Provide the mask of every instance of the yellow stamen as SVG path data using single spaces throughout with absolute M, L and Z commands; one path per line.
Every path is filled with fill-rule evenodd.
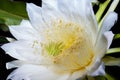
M 45 45 L 45 48 L 48 54 L 51 55 L 55 56 L 59 54 L 62 50 L 63 48 L 63 44 L 60 42 L 57 43 L 51 42 L 47 45 Z
M 53 23 L 53 25 L 45 30 L 44 33 L 44 38 L 43 42 L 44 48 L 43 46 L 44 53 L 43 53 L 46 58 L 48 58 L 49 61 L 50 59 L 55 69 L 59 70 L 57 71 L 67 72 L 69 72 L 67 71 L 73 72 L 77 70 L 85 69 L 86 66 L 90 65 L 93 59 L 94 55 L 94 49 L 93 51 L 92 43 L 90 39 L 91 39 L 88 35 L 88 34 L 81 25 L 77 24 L 73 22 L 63 22 L 61 19 L 59 22 Z

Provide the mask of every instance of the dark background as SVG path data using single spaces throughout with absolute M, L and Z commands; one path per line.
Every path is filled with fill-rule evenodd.
M 9 73 L 15 69 L 7 70 L 6 69 L 6 65 L 5 67 L 7 61 L 8 62 L 14 60 L 15 60 L 15 59 L 6 54 L 5 53 L 0 47 L 0 80 L 6 80 L 6 76 L 7 78 L 8 74 L 11 74 Z M 108 67 L 107 65 L 106 70 L 108 73 L 113 75 L 113 77 L 116 77 L 116 80 L 120 80 L 120 67 L 115 66 L 113 67 Z M 114 26 L 111 30 L 112 30 L 114 34 L 120 33 L 120 8 L 119 10 L 120 6 L 120 2 L 119 4 L 115 11 L 116 12 L 119 14 L 118 17 L 119 15 L 118 20 Z M 19 1 L 30 2 L 34 3 L 39 6 L 41 6 L 41 1 L 39 0 L 13 0 L 15 1 Z M 120 47 L 120 39 L 115 39 L 117 40 L 114 40 L 111 46 L 112 47 Z M 5 32 L 0 30 L 0 35 L 7 37 L 13 37 L 9 32 Z M 120 55 L 117 53 L 113 54 L 108 56 L 120 57 Z M 94 8 L 95 12 L 96 12 L 99 7 L 99 6 L 96 5 Z M 99 0 L 101 3 L 105 1 L 106 0 Z M 1 46 L 3 43 L 0 43 Z

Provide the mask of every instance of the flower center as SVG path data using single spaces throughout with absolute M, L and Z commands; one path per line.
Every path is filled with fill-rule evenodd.
M 61 43 L 59 42 L 57 43 L 51 42 L 47 45 L 45 45 L 45 48 L 47 52 L 49 55 L 53 55 L 54 56 L 59 55 L 60 51 L 61 52 L 63 48 L 62 41 Z
M 67 49 L 72 46 L 75 41 L 76 41 L 78 37 L 82 37 L 83 35 L 84 34 L 79 34 L 77 33 L 82 32 L 82 28 L 80 28 L 80 26 L 76 24 L 70 23 L 71 22 L 64 23 L 61 21 L 59 22 L 57 23 L 59 24 L 55 24 L 54 22 L 53 27 L 46 29 L 47 30 L 43 32 L 45 32 L 44 36 L 45 34 L 44 45 L 45 43 L 45 48 L 49 55 L 53 55 L 53 56 L 57 55 L 62 51 L 66 49 Z
M 45 54 L 47 53 L 50 59 L 53 63 L 55 68 L 56 69 L 60 71 L 65 71 L 65 72 L 67 71 L 74 72 L 74 71 L 83 69 L 91 63 L 94 55 L 92 54 L 94 54 L 94 50 L 92 49 L 92 45 L 90 41 L 90 39 L 86 32 L 85 31 L 80 25 L 73 23 L 70 22 L 64 23 L 60 21 L 61 22 L 57 22 L 59 23 L 52 25 L 54 26 L 47 29 L 46 30 L 44 34 L 45 37 L 44 42 L 44 46 Z

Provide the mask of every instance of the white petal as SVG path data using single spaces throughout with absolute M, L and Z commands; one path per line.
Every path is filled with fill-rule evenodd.
M 27 10 L 29 18 L 31 22 L 31 23 L 36 30 L 41 31 L 39 30 L 46 28 L 44 27 L 48 27 L 45 22 L 42 16 L 42 11 L 41 7 L 39 7 L 31 3 L 27 3 Z
M 101 64 L 96 71 L 93 72 L 88 74 L 88 75 L 92 76 L 105 75 L 105 67 L 103 63 L 101 63 Z
M 53 72 L 48 68 L 43 66 L 28 65 L 24 65 L 22 66 L 10 74 L 7 79 L 18 80 L 24 80 L 22 79 L 27 80 L 67 80 L 67 79 L 69 76 L 69 74 L 57 74 Z
M 114 24 L 117 19 L 117 14 L 115 12 L 111 12 L 106 18 L 103 22 L 102 26 L 98 34 L 95 46 L 97 55 L 100 57 L 102 57 L 106 52 L 111 43 L 112 40 L 111 39 L 113 38 L 113 34 L 111 32 L 110 34 L 112 35 L 109 35 L 109 39 L 105 37 L 107 36 L 103 34 L 110 29 L 111 29 L 111 28 Z M 108 34 L 109 34 L 109 33 L 108 32 Z
M 34 30 L 29 22 L 30 21 L 24 20 L 23 20 L 20 25 L 14 26 L 16 25 L 9 26 L 10 31 L 15 38 L 19 40 L 21 39 L 26 40 L 35 40 L 39 38 L 40 37 L 36 36 L 39 34 Z M 36 35 L 36 34 L 37 34 L 37 35 Z
M 107 50 L 109 48 L 112 42 L 114 35 L 112 32 L 113 31 L 107 31 L 109 32 L 105 32 L 104 35 L 106 38 L 108 43 Z
M 49 27 L 53 27 L 54 25 L 54 23 L 61 21 L 59 20 L 66 21 L 68 19 L 61 13 L 57 10 L 52 7 L 48 6 L 44 7 L 42 9 L 42 17 L 44 21 L 47 26 L 47 29 Z
M 19 67 L 25 64 L 25 62 L 17 60 L 16 60 L 14 61 L 13 61 L 6 63 L 6 68 L 9 69 Z
M 101 35 L 99 39 L 97 37 L 97 40 L 95 46 L 95 54 L 96 52 L 95 56 L 99 56 L 97 57 L 102 58 L 105 54 L 107 50 L 108 43 L 104 35 Z
M 103 22 L 98 34 L 97 33 L 97 38 L 96 43 L 97 41 L 97 40 L 101 39 L 101 37 L 104 33 L 105 32 L 111 29 L 115 23 L 117 21 L 118 17 L 117 13 L 113 12 L 112 12 L 108 14 L 108 17 L 107 15 Z
M 50 7 L 51 6 L 46 6 L 42 7 L 42 8 L 31 3 L 29 4 L 27 4 L 27 11 L 31 22 L 34 28 L 40 32 L 43 32 L 43 30 L 49 27 L 52 27 L 54 23 L 55 22 L 56 22 L 62 18 L 61 13 L 53 8 L 52 6 Z
M 16 42 L 5 44 L 1 47 L 1 48 L 5 50 L 6 53 L 15 58 L 21 60 L 26 61 L 30 61 L 35 63 L 39 63 L 41 59 L 40 53 L 41 55 L 41 50 L 40 46 L 38 46 L 40 44 L 35 44 L 34 42 L 26 41 L 14 41 Z M 36 46 L 38 47 L 34 47 L 33 45 L 38 45 Z
M 117 13 L 113 12 L 110 12 L 106 18 L 105 18 L 103 22 L 100 30 L 101 30 L 101 33 L 105 33 L 103 32 L 110 30 L 113 26 L 117 20 L 118 18 L 118 17 Z
M 101 63 L 101 59 L 100 58 L 96 56 L 93 60 L 92 64 L 86 67 L 87 73 L 87 74 L 91 74 L 93 72 L 97 70 Z
M 14 38 L 6 37 L 6 38 L 9 42 L 13 42 L 16 41 Z
M 104 64 L 101 62 L 101 58 L 98 57 L 96 56 L 96 58 L 94 60 L 93 64 L 90 65 L 90 66 L 86 67 L 86 70 L 87 70 L 87 75 L 89 75 L 89 76 L 98 76 L 98 75 L 104 75 L 105 74 Z M 96 60 L 95 60 L 96 59 Z
M 111 31 L 106 31 L 105 33 L 100 36 L 95 46 L 95 50 L 97 50 L 95 52 L 98 57 L 100 58 L 104 56 L 107 50 L 110 46 L 112 42 L 114 35 Z
M 42 7 L 51 6 L 55 8 L 57 8 L 57 0 L 42 0 Z

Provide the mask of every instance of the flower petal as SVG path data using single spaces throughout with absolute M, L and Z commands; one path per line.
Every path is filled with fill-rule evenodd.
M 47 67 L 42 66 L 30 65 L 24 65 L 22 66 L 10 74 L 7 79 L 18 80 L 24 80 L 22 79 L 27 80 L 67 80 L 67 79 L 69 76 L 69 74 L 57 74 L 53 72 Z
M 106 31 L 101 37 L 101 39 L 99 39 L 97 44 L 96 45 L 95 49 L 96 51 L 96 55 L 100 58 L 104 56 L 107 50 L 110 46 L 112 42 L 114 35 L 111 31 Z
M 103 63 L 101 63 L 101 64 L 96 71 L 93 72 L 87 75 L 93 76 L 104 75 L 105 75 L 105 67 Z
M 110 30 L 114 25 L 118 18 L 118 14 L 114 12 L 110 12 L 106 18 L 104 20 L 102 24 L 101 29 L 100 28 L 101 33 L 105 33 L 103 32 Z
M 55 8 L 59 7 L 57 5 L 57 0 L 42 0 L 42 7 L 51 6 Z
M 14 61 L 13 61 L 6 63 L 6 68 L 9 69 L 19 67 L 25 64 L 25 62 L 17 60 L 16 60 Z
M 110 46 L 112 42 L 114 35 L 111 31 L 108 31 L 104 33 L 102 37 L 101 35 L 101 38 L 97 44 L 96 45 L 95 49 L 97 54 L 95 54 L 101 58 L 104 54 L 105 54 L 107 50 Z
M 105 38 L 106 36 L 108 47 L 107 45 L 107 50 L 109 48 L 112 42 L 114 35 L 112 32 L 113 31 L 108 31 L 104 33 Z
M 50 6 L 46 6 L 40 7 L 35 5 L 31 3 L 29 4 L 27 4 L 27 10 L 30 20 L 33 25 L 33 27 L 34 27 L 38 30 L 40 30 L 40 32 L 44 30 L 43 29 L 53 26 L 51 25 L 54 24 L 54 22 L 61 19 L 62 17 L 60 12 L 55 9 L 53 8 L 55 7 Z
M 101 42 L 100 44 L 99 42 L 99 47 L 96 52 L 97 54 L 96 56 L 99 60 L 99 58 L 103 57 L 103 56 L 109 47 L 112 41 L 114 35 L 113 34 L 111 31 L 108 31 L 103 34 L 105 35 L 101 37 L 103 38 Z M 99 66 L 98 70 L 96 70 L 94 73 L 94 71 L 93 69 L 92 71 L 93 73 L 89 72 L 91 73 L 88 73 L 88 75 L 96 76 L 97 75 L 104 75 L 105 74 L 104 67 L 103 63 L 102 62 L 101 66 L 97 65 Z M 98 65 L 99 61 L 96 62 Z M 104 43 L 103 44 L 103 42 L 104 42 Z M 99 50 L 99 51 L 98 52 L 98 50 Z
M 6 38 L 9 42 L 13 42 L 16 41 L 14 38 L 6 37 Z
M 28 16 L 29 16 L 31 23 L 33 25 L 33 28 L 35 28 L 38 32 L 42 33 L 44 29 L 45 29 L 51 26 L 49 25 L 49 22 L 51 22 L 51 20 L 49 20 L 50 18 L 48 16 L 45 15 L 48 14 L 50 15 L 50 13 L 49 12 L 48 13 L 44 11 L 44 9 L 41 8 L 42 8 L 31 3 L 27 3 L 27 12 L 28 12 Z M 46 19 L 49 19 L 46 21 Z M 51 14 L 54 15 L 54 14 Z M 54 16 L 51 16 L 54 17 Z M 51 11 L 49 10 L 49 11 Z M 54 13 L 55 13 L 55 12 Z M 49 20 L 49 21 L 48 20 Z
M 107 50 L 108 43 L 104 35 L 103 34 L 99 40 L 98 39 L 96 44 L 95 47 L 95 53 L 97 54 L 94 54 L 100 58 L 102 58 L 105 54 Z
M 44 21 L 41 14 L 41 7 L 39 7 L 31 3 L 27 3 L 27 11 L 29 18 L 31 22 L 31 23 L 36 30 L 38 30 L 42 27 L 45 27 L 46 25 L 45 26 Z
M 33 42 L 27 41 L 14 41 L 16 42 L 9 43 L 2 46 L 0 47 L 6 51 L 6 53 L 15 58 L 21 60 L 26 61 L 30 61 L 35 63 L 39 63 L 41 59 L 41 55 L 39 54 L 41 54 L 41 50 L 40 46 L 35 47 L 32 45 L 40 45 Z
M 15 38 L 19 40 L 23 39 L 24 40 L 35 40 L 39 38 L 36 34 L 38 34 L 32 27 L 30 23 L 28 22 L 30 21 L 24 20 L 23 20 L 20 25 L 14 26 L 16 25 L 9 26 L 10 31 Z
M 111 39 L 113 38 L 113 34 L 110 32 L 109 32 L 106 34 L 105 32 L 109 30 L 109 28 L 110 30 L 112 26 L 113 26 L 117 19 L 117 14 L 115 12 L 111 12 L 106 18 L 103 22 L 102 26 L 98 34 L 95 46 L 96 49 L 95 49 L 98 56 L 101 57 L 104 55 L 110 45 L 112 40 Z M 108 34 L 109 36 L 109 38 L 105 36 Z M 104 34 L 105 34 L 105 35 L 104 36 Z

